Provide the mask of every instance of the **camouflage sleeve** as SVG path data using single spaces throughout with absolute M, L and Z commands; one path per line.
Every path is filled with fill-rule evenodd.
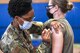
M 0 42 L 0 49 L 5 53 L 29 53 L 29 51 L 23 46 L 22 45 L 18 40 L 15 40 L 11 37 L 14 36 L 8 33 L 6 34 L 4 34 Z
M 51 44 L 50 44 L 43 42 L 42 42 L 36 50 L 36 53 L 51 53 L 52 48 L 51 50 Z
M 43 41 L 36 50 L 36 53 L 51 53 L 51 38 L 49 43 L 48 41 L 48 43 Z M 52 20 L 53 19 L 46 21 L 43 25 L 43 29 L 46 29 L 44 28 L 49 29 L 50 27 L 50 23 Z
M 29 32 L 33 34 L 36 33 L 37 35 L 41 35 L 43 28 L 43 23 L 42 22 L 34 21 L 32 22 L 32 26 L 29 30 Z
M 0 41 L 0 49 L 5 53 L 9 52 L 8 53 L 10 52 L 10 49 L 8 45 L 11 44 L 12 40 L 12 37 L 8 35 L 10 35 L 10 34 L 5 32 L 2 37 Z

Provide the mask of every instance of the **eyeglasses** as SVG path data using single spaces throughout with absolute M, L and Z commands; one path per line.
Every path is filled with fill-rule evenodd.
M 50 5 L 45 8 L 48 10 L 52 9 L 52 8 L 56 5 Z
M 27 21 L 31 21 L 35 19 L 35 16 L 31 17 L 27 18 L 23 17 L 20 19 Z
M 22 17 L 20 19 L 24 21 L 32 21 L 32 17 L 28 18 Z

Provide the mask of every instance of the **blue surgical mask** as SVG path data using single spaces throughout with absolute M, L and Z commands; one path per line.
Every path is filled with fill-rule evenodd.
M 23 25 L 21 25 L 19 24 L 20 29 L 25 30 L 29 29 L 32 25 L 32 22 L 26 21 L 24 21 Z

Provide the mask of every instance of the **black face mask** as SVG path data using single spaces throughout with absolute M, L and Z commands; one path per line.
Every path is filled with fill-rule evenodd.
M 53 18 L 53 14 L 50 13 L 48 9 L 47 11 L 47 15 L 49 19 L 52 19 Z

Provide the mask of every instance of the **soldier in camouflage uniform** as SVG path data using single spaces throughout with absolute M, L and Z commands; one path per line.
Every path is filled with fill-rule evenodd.
M 0 44 L 1 50 L 5 53 L 28 53 L 32 52 L 33 46 L 32 48 L 31 39 L 28 33 L 29 32 L 27 32 L 24 30 L 18 30 L 15 28 L 10 24 L 7 29 L 5 33 L 4 33 L 2 38 L 1 39 L 1 43 Z M 25 36 L 26 36 L 26 37 L 25 38 Z
M 10 0 L 9 3 L 8 7 L 8 11 L 11 17 L 13 17 L 13 21 L 12 22 L 8 27 L 2 37 L 0 41 L 0 49 L 1 49 L 3 53 L 33 53 L 33 47 L 31 41 L 30 33 L 34 33 L 30 31 L 33 30 L 34 32 L 34 29 L 32 28 L 36 27 L 36 29 L 42 29 L 41 28 L 42 26 L 38 28 L 37 27 L 39 26 L 33 26 L 36 25 L 36 22 L 33 22 L 31 21 L 33 16 L 34 16 L 34 12 L 31 5 L 31 1 L 29 0 Z M 35 34 L 37 32 L 42 32 L 39 30 L 40 31 L 36 30 Z
M 4 53 L 12 53 L 10 52 L 15 53 L 33 53 L 33 47 L 31 41 L 30 33 L 33 34 L 31 33 L 37 33 L 37 35 L 41 35 L 39 34 L 41 33 L 43 24 L 42 23 L 33 21 L 32 24 L 31 28 L 27 30 L 19 30 L 16 28 L 15 28 L 10 24 L 7 29 L 5 33 L 4 33 L 2 38 L 1 39 L 0 45 L 1 49 Z M 33 31 L 36 29 L 36 31 L 34 32 Z

